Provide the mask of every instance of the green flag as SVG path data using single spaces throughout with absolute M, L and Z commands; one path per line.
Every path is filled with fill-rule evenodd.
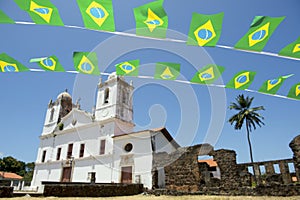
M 131 61 L 127 61 L 120 63 L 119 63 L 115 65 L 116 69 L 116 73 L 117 75 L 126 76 L 138 76 L 139 68 L 139 66 L 140 60 L 129 60 Z
M 49 57 L 39 58 L 35 58 L 30 60 L 30 62 L 35 62 L 43 69 L 47 71 L 54 71 L 63 72 L 65 71 L 61 64 L 59 62 L 58 58 L 55 56 L 53 55 Z
M 74 52 L 73 55 L 73 59 L 75 70 L 81 73 L 87 74 L 98 75 L 100 74 L 98 67 L 98 63 L 97 54 L 94 52 Z
M 160 62 L 156 63 L 156 68 L 154 78 L 156 79 L 171 80 L 175 80 L 178 76 L 180 73 L 180 64 L 176 63 L 163 62 Z
M 225 87 L 228 88 L 232 88 L 236 89 L 243 90 L 247 89 L 251 84 L 253 81 L 256 74 L 256 72 L 250 71 L 245 71 L 245 70 L 238 73 L 227 83 Z
M 284 82 L 286 78 L 291 77 L 289 76 L 293 76 L 293 74 L 285 76 L 281 76 L 277 78 L 265 81 L 259 90 L 259 92 L 271 94 L 276 94 L 279 89 Z
M 271 18 L 273 17 L 263 16 L 256 16 L 252 22 L 252 23 L 248 32 L 236 43 L 235 48 L 238 49 L 242 49 L 254 51 L 262 51 L 264 47 L 267 43 L 269 39 L 277 27 L 285 17 Z
M 38 0 L 14 0 L 17 5 L 23 10 L 25 10 L 36 24 L 42 24 L 53 25 L 62 26 L 64 25 L 60 17 L 58 10 L 50 1 L 51 0 L 42 0 L 44 1 Z
M 29 71 L 29 69 L 19 62 L 13 58 L 8 55 L 4 53 L 3 53 L 1 54 L 0 55 L 0 66 L 1 72 L 14 72 Z
M 134 13 L 136 24 L 136 35 L 159 38 L 166 38 L 166 33 L 168 26 L 168 17 L 163 7 L 162 6 L 163 1 L 155 1 L 153 2 L 152 2 L 136 8 L 134 8 Z
M 0 23 L 3 23 L 1 24 L 6 23 L 11 24 L 15 23 L 14 20 L 13 20 L 9 17 L 1 10 L 0 11 Z
M 198 71 L 190 81 L 195 83 L 204 84 L 210 84 L 217 80 L 221 75 L 223 72 L 225 68 L 221 66 L 210 64 L 208 65 L 207 65 Z
M 298 58 L 300 58 L 300 36 L 297 40 L 283 48 L 279 53 L 279 55 L 291 57 Z
M 300 100 L 300 83 L 296 83 L 298 84 L 293 85 L 290 90 L 287 96 L 291 98 L 292 98 Z
M 91 29 L 102 30 L 114 32 L 115 30 L 114 14 L 113 9 L 112 0 L 77 0 L 77 3 L 79 7 L 84 23 L 85 27 Z
M 224 13 L 222 12 L 214 15 L 206 15 L 195 13 L 193 13 L 191 22 L 188 36 L 187 45 L 211 46 L 215 46 L 217 43 L 220 37 L 222 28 L 222 23 L 224 15 Z

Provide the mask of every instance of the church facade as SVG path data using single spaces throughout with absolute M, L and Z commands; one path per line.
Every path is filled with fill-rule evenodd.
M 95 110 L 91 113 L 81 110 L 79 105 L 73 104 L 71 95 L 66 92 L 61 93 L 54 102 L 49 101 L 42 133 L 40 137 L 40 145 L 38 149 L 33 178 L 31 186 L 38 187 L 40 192 L 43 191 L 42 181 L 67 182 L 122 183 L 143 183 L 144 187 L 151 188 L 153 184 L 153 154 L 161 152 L 171 153 L 176 150 L 179 146 L 165 128 L 162 128 L 133 132 L 134 125 L 133 118 L 133 107 L 132 103 L 133 85 L 126 82 L 124 78 L 112 73 L 105 82 L 100 81 L 98 85 L 96 104 Z

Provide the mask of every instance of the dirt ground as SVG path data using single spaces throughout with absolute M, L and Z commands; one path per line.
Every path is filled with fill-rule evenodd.
M 81 200 L 85 199 L 90 200 L 140 200 L 194 200 L 249 200 L 282 200 L 280 199 L 289 200 L 299 200 L 300 196 L 288 197 L 268 197 L 264 196 L 262 197 L 240 196 L 206 196 L 202 195 L 198 196 L 165 196 L 143 195 L 136 195 L 134 196 L 112 197 L 92 198 L 78 197 L 74 198 L 74 197 L 70 198 L 48 197 L 43 198 L 41 197 L 26 197 L 4 198 L 0 198 L 0 200 Z

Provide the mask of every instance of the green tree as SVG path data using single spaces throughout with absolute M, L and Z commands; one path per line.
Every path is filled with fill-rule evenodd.
M 25 182 L 26 183 L 30 183 L 32 179 L 33 175 L 33 170 L 34 172 L 35 163 L 33 162 L 29 162 L 31 163 L 26 163 L 25 168 L 26 173 L 25 174 L 23 179 Z
M 246 127 L 247 138 L 249 147 L 249 148 L 251 163 L 253 167 L 253 160 L 252 147 L 250 137 L 250 133 L 253 129 L 255 130 L 257 124 L 260 128 L 264 124 L 262 120 L 265 119 L 256 111 L 265 110 L 263 106 L 260 106 L 251 108 L 252 100 L 253 102 L 254 97 L 248 97 L 247 95 L 246 99 L 242 93 L 242 95 L 238 95 L 236 98 L 236 102 L 231 102 L 230 106 L 229 107 L 230 110 L 236 110 L 238 113 L 232 116 L 229 120 L 230 124 L 234 124 L 234 129 L 239 130 L 243 127 L 244 123 Z M 253 168 L 254 177 L 255 183 L 256 181 L 256 176 L 255 171 Z
M 3 171 L 16 173 L 22 176 L 25 174 L 25 163 L 14 158 L 10 156 L 6 157 L 4 157 L 0 163 L 0 171 Z

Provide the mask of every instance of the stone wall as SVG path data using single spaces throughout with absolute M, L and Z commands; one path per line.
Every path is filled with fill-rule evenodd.
M 110 183 L 105 184 L 73 183 L 72 182 L 68 183 L 43 182 L 41 184 L 45 185 L 44 190 L 44 194 L 43 194 L 46 198 L 47 196 L 66 197 L 102 197 L 121 196 L 134 195 L 139 194 L 143 192 L 143 184 L 116 184 L 118 183 L 112 184 L 108 184 Z
M 0 197 L 13 197 L 13 187 L 1 186 L 0 187 Z
M 285 185 L 276 184 L 272 185 L 261 185 L 254 188 L 252 187 L 224 188 L 226 187 L 219 186 L 221 187 L 204 187 L 199 191 L 194 192 L 190 192 L 171 190 L 164 189 L 148 191 L 150 192 L 147 193 L 152 194 L 157 196 L 162 195 L 169 195 L 173 196 L 190 195 L 213 195 L 234 196 L 299 196 L 300 194 L 300 185 Z
M 299 182 L 300 178 L 300 135 L 296 137 L 291 141 L 291 143 L 289 145 L 293 152 L 293 159 L 295 163 L 296 176 L 297 176 Z
M 293 159 L 285 159 L 281 160 L 275 160 L 259 162 L 250 163 L 246 163 L 238 164 L 239 169 L 244 171 L 248 171 L 248 167 L 252 167 L 252 165 L 255 171 L 256 169 L 256 177 L 258 184 L 289 184 L 293 182 L 293 181 L 292 177 L 296 177 L 295 173 L 290 172 L 289 165 L 290 164 L 294 165 L 294 163 Z M 274 166 L 278 164 L 278 169 L 281 171 L 275 172 Z M 246 186 L 250 184 L 242 184 Z M 260 170 L 263 169 L 264 167 L 264 170 Z
M 170 154 L 164 153 L 153 153 L 153 188 L 159 190 L 154 190 L 154 194 L 158 193 L 175 195 L 186 194 L 204 194 L 227 195 L 248 195 L 259 196 L 263 195 L 276 196 L 289 196 L 300 195 L 300 180 L 299 176 L 300 170 L 300 136 L 296 136 L 290 144 L 290 146 L 294 154 L 293 159 L 287 159 L 248 163 L 237 164 L 236 159 L 236 152 L 232 150 L 221 149 L 214 151 L 212 146 L 207 144 L 199 145 L 183 148 L 178 148 L 178 150 Z M 213 156 L 214 161 L 216 161 L 220 171 L 221 179 L 211 178 L 208 163 L 198 163 L 198 156 L 207 155 Z M 253 185 L 254 181 L 253 175 L 247 170 L 251 166 L 256 175 L 257 185 Z M 294 164 L 295 172 L 290 171 Z M 160 184 L 163 178 L 164 184 Z
M 215 161 L 216 161 L 221 172 L 221 186 L 225 188 L 236 188 L 241 186 L 241 179 L 239 175 L 239 172 L 238 167 L 236 161 L 236 155 L 235 151 L 231 150 L 220 149 L 213 152 L 213 156 Z
M 160 176 L 159 178 L 157 171 L 163 168 L 165 177 L 165 188 L 171 190 L 183 191 L 192 192 L 198 191 L 201 180 L 201 174 L 199 170 L 198 161 L 198 156 L 205 155 L 209 154 L 213 149 L 212 145 L 204 144 L 202 145 L 197 145 L 189 147 L 184 148 L 180 148 L 176 151 L 170 154 L 162 153 L 157 153 L 153 155 L 153 184 L 154 188 L 157 188 Z

